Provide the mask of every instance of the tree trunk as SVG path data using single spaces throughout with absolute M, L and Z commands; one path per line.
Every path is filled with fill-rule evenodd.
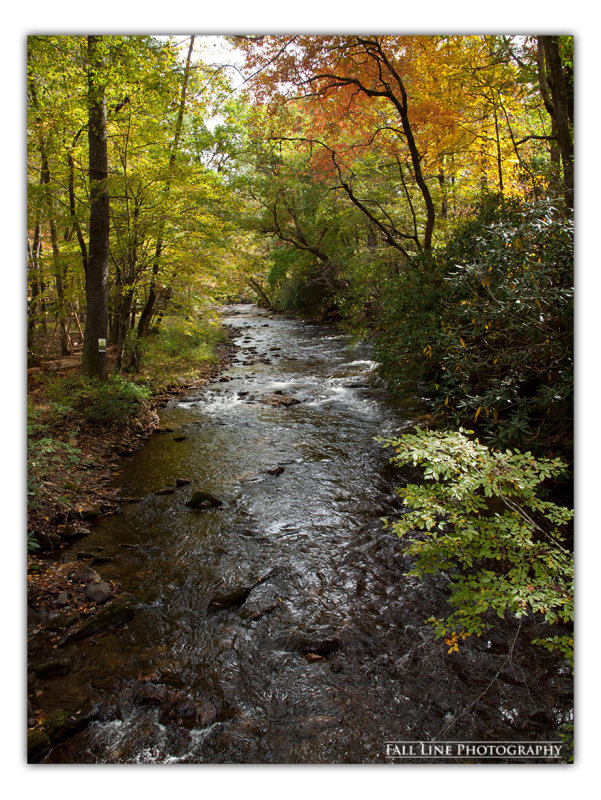
M 265 290 L 261 285 L 258 280 L 250 277 L 249 276 L 248 281 L 249 285 L 255 290 L 262 302 L 264 308 L 268 309 L 272 309 L 272 302 Z
M 56 311 L 55 315 L 57 326 L 60 332 L 60 348 L 62 356 L 72 354 L 72 344 L 68 335 L 67 320 L 67 312 L 64 291 L 65 270 L 60 263 L 60 251 L 54 211 L 54 204 L 50 188 L 51 178 L 50 168 L 45 139 L 42 133 L 38 130 L 38 142 L 41 161 L 40 182 L 44 189 L 43 201 L 49 225 L 53 260 L 53 272 L 55 280 L 56 300 Z M 32 103 L 36 111 L 38 107 L 37 93 L 35 83 L 30 78 L 29 85 Z
M 123 364 L 123 356 L 124 348 L 130 326 L 131 314 L 133 298 L 133 290 L 121 295 L 114 315 L 116 339 L 116 353 L 115 372 L 120 372 Z
M 158 295 L 156 287 L 157 279 L 160 269 L 160 261 L 164 244 L 163 238 L 164 232 L 164 218 L 160 218 L 153 264 L 152 275 L 147 301 L 141 313 L 138 325 L 138 335 L 142 337 L 147 335 L 150 330 L 150 324 L 155 313 L 155 307 Z M 174 169 L 183 123 L 187 89 L 191 68 L 191 60 L 195 36 L 191 35 L 185 68 L 172 149 L 169 162 L 169 174 Z M 165 190 L 165 199 L 167 202 L 170 192 L 170 186 L 168 181 Z
M 107 378 L 106 352 L 101 351 L 99 340 L 107 340 L 108 301 L 109 217 L 108 168 L 105 87 L 100 75 L 103 60 L 99 51 L 103 37 L 88 36 L 88 103 L 89 121 L 88 130 L 89 152 L 90 207 L 88 260 L 86 275 L 86 298 L 87 308 L 82 361 L 82 373 L 89 377 Z
M 573 208 L 574 202 L 574 184 L 573 141 L 570 120 L 570 100 L 568 88 L 562 66 L 558 40 L 558 36 L 540 36 L 539 41 L 539 82 L 544 103 L 552 121 L 552 134 L 557 140 L 561 157 L 563 176 L 564 198 L 567 208 Z

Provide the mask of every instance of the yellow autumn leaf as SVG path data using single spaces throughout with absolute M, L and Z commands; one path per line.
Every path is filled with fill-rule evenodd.
M 459 340 L 461 344 L 465 349 L 466 347 L 465 343 L 461 337 L 459 337 Z
M 482 406 L 479 406 L 476 412 L 474 417 L 474 421 L 477 421 L 479 415 L 481 410 Z

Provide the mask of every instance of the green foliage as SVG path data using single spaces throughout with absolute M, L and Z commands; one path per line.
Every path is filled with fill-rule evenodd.
M 472 432 L 461 429 L 457 432 L 422 431 L 416 434 L 378 441 L 396 451 L 390 462 L 400 466 L 407 464 L 423 467 L 425 483 L 408 485 L 397 492 L 403 499 L 406 511 L 391 527 L 401 537 L 411 533 L 408 550 L 415 558 L 414 575 L 444 571 L 450 573 L 450 601 L 453 611 L 446 619 L 431 619 L 437 636 L 444 637 L 450 651 L 458 649 L 459 641 L 470 635 L 481 635 L 491 624 L 490 611 L 503 619 L 507 613 L 519 619 L 528 614 L 540 615 L 549 625 L 569 625 L 573 620 L 573 557 L 566 543 L 568 528 L 574 512 L 541 497 L 541 484 L 547 479 L 563 476 L 566 466 L 558 459 L 535 459 L 530 452 L 523 453 L 510 449 L 495 452 L 467 436 Z M 572 662 L 573 637 L 563 631 L 535 642 L 551 649 L 557 649 Z
M 559 218 L 554 209 L 546 204 L 528 205 L 493 195 L 485 197 L 473 216 L 457 229 L 446 246 L 416 261 L 393 282 L 384 302 L 377 347 L 383 375 L 392 387 L 404 387 L 408 375 L 423 382 L 432 410 L 444 414 L 453 425 L 477 421 L 493 445 L 504 446 L 517 444 L 539 450 L 544 447 L 569 455 L 572 442 L 573 364 L 573 221 Z
M 64 402 L 68 399 L 74 411 L 80 414 L 86 421 L 94 423 L 107 424 L 124 421 L 140 412 L 150 395 L 147 388 L 125 379 L 120 376 L 114 376 L 106 381 L 100 381 L 96 379 L 80 378 L 72 378 L 55 382 L 49 387 L 49 391 L 59 403 Z
M 45 436 L 41 438 L 28 438 L 28 467 L 27 486 L 28 504 L 31 509 L 39 509 L 44 505 L 59 505 L 63 504 L 62 486 L 57 478 L 65 468 L 73 467 L 79 462 L 81 455 L 79 449 L 72 445 L 49 436 Z
M 159 331 L 139 341 L 142 363 L 139 377 L 153 391 L 160 391 L 177 382 L 178 378 L 191 379 L 198 376 L 198 371 L 208 364 L 216 362 L 215 347 L 225 339 L 225 333 L 219 325 L 208 320 L 191 321 L 181 317 L 172 316 L 165 319 Z

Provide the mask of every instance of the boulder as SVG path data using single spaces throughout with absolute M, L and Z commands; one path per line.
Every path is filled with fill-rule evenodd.
M 112 590 L 109 584 L 105 581 L 101 581 L 97 582 L 92 582 L 88 584 L 85 591 L 86 597 L 94 602 L 98 605 L 105 603 L 112 595 Z
M 261 403 L 277 406 L 289 407 L 301 403 L 301 400 L 290 396 L 273 393 L 274 394 L 265 395 L 259 399 Z

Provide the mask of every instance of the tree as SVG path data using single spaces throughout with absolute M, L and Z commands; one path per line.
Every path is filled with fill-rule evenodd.
M 248 52 L 249 66 L 260 69 L 263 88 L 271 91 L 275 103 L 281 103 L 283 91 L 290 94 L 290 87 L 296 90 L 295 100 L 306 102 L 313 111 L 311 133 L 291 138 L 315 149 L 324 148 L 338 179 L 338 185 L 351 201 L 387 239 L 390 245 L 404 251 L 403 240 L 411 241 L 418 250 L 431 248 L 436 215 L 432 194 L 422 165 L 423 157 L 415 133 L 415 117 L 419 117 L 419 100 L 413 105 L 408 91 L 406 73 L 413 75 L 409 53 L 418 45 L 429 42 L 428 37 L 330 36 L 296 36 L 281 41 L 281 37 L 261 37 L 257 40 L 238 39 L 237 43 Z M 412 229 L 408 232 L 400 231 L 372 207 L 370 201 L 362 198 L 353 185 L 353 173 L 348 164 L 358 160 L 375 139 L 387 141 L 389 156 L 399 171 L 399 178 L 406 191 L 415 190 L 420 208 L 411 210 Z
M 138 324 L 138 335 L 143 336 L 148 334 L 152 318 L 155 312 L 157 297 L 156 283 L 159 272 L 162 252 L 164 247 L 164 217 L 161 217 L 158 228 L 155 253 L 152 271 L 152 277 L 149 287 L 148 297 Z M 194 45 L 195 36 L 191 35 L 183 76 L 177 116 L 169 160 L 169 173 L 172 173 L 175 166 L 181 136 L 186 105 L 186 96 L 191 69 L 191 61 Z M 170 185 L 168 180 L 165 186 L 164 192 L 166 202 L 169 198 Z
M 85 376 L 103 379 L 107 378 L 106 347 L 108 312 L 108 277 L 109 255 L 110 211 L 108 184 L 108 166 L 105 86 L 103 72 L 103 37 L 88 35 L 88 105 L 89 121 L 88 130 L 90 197 L 89 245 L 86 275 L 86 320 L 82 361 L 82 371 Z M 103 339 L 105 346 L 100 345 Z
M 569 208 L 573 208 L 574 198 L 573 132 L 572 128 L 570 91 L 560 52 L 559 37 L 547 35 L 538 37 L 538 72 L 541 94 L 546 108 L 552 120 L 552 137 L 557 141 L 560 154 L 563 174 L 563 188 L 565 204 Z

